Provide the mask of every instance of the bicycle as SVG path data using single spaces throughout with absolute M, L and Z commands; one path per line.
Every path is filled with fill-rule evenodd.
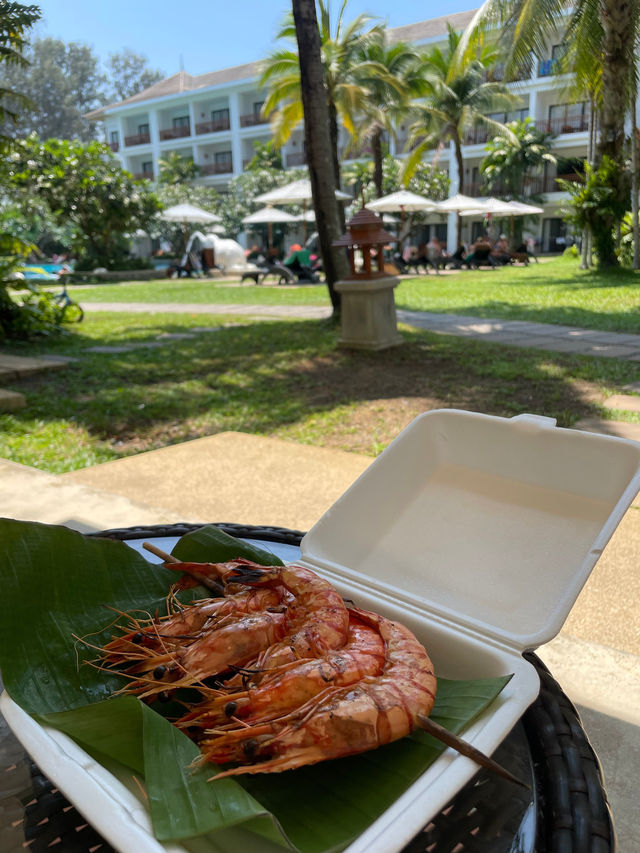
M 60 322 L 66 322 L 70 323 L 77 322 L 82 322 L 84 315 L 84 311 L 78 303 L 71 299 L 67 291 L 66 283 L 63 283 L 63 288 L 61 292 L 53 295 L 53 299 L 58 309 Z

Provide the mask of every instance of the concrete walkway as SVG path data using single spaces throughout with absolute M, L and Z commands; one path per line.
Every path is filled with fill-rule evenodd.
M 583 355 L 620 358 L 640 362 L 640 335 L 598 331 L 569 326 L 520 321 L 495 320 L 463 315 L 413 311 L 397 309 L 397 317 L 400 322 L 432 332 L 448 334 L 512 346 L 527 347 Z M 84 311 L 107 312 L 231 315 L 313 319 L 329 318 L 332 309 L 322 306 L 302 306 L 188 303 L 184 304 L 171 303 L 89 302 L 82 305 Z

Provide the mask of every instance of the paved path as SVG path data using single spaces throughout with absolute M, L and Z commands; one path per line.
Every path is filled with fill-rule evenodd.
M 400 322 L 430 331 L 509 345 L 600 357 L 611 357 L 640 362 L 640 334 L 627 334 L 584 329 L 578 327 L 521 321 L 496 320 L 462 315 L 400 310 L 396 313 Z M 329 317 L 332 309 L 322 306 L 263 305 L 229 304 L 119 303 L 84 303 L 83 308 L 87 311 L 104 311 L 146 313 L 226 314 L 317 319 Z

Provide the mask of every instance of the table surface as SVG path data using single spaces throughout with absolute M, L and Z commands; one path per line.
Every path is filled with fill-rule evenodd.
M 583 729 L 577 712 L 538 657 L 526 654 L 541 678 L 541 694 L 492 757 L 531 787 L 527 791 L 482 769 L 457 795 L 404 849 L 403 853 L 465 851 L 472 853 L 517 853 L 553 851 L 564 853 L 608 853 L 615 850 L 615 835 L 599 763 Z M 109 851 L 113 849 L 39 771 L 0 716 L 0 853 L 19 851 Z M 296 560 L 302 532 L 276 528 L 219 524 L 229 534 L 266 543 L 285 560 Z M 100 534 L 127 541 L 139 551 L 145 538 L 178 537 L 200 525 L 173 525 L 110 531 Z

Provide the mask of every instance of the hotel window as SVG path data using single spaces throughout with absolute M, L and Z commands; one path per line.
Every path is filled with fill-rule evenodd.
M 149 175 L 153 175 L 153 161 L 146 161 L 142 163 L 142 174 Z
M 148 123 L 145 123 L 138 125 L 138 135 L 149 135 L 149 125 Z
M 119 142 L 119 132 L 116 130 L 114 130 L 110 132 L 110 143 L 114 144 L 118 144 Z
M 221 152 L 215 152 L 215 164 L 220 166 L 224 165 L 228 166 L 230 171 L 232 164 L 232 151 L 223 151 Z
M 254 102 L 253 107 L 253 112 L 254 116 L 259 117 L 261 116 L 261 112 L 264 105 L 264 101 L 257 101 L 259 102 Z
M 189 127 L 190 122 L 188 114 L 187 116 L 182 116 L 173 118 L 172 123 L 173 128 Z
M 214 123 L 219 123 L 221 124 L 225 122 L 227 123 L 229 122 L 230 114 L 229 109 L 220 109 L 216 110 L 212 110 L 211 115 L 211 121 Z

